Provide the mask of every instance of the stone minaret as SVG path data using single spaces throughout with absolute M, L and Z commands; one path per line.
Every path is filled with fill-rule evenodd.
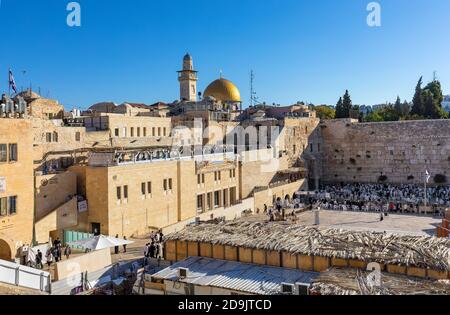
M 180 99 L 187 101 L 193 101 L 193 102 L 197 101 L 197 82 L 198 78 L 197 75 L 197 71 L 194 70 L 192 57 L 188 54 L 186 54 L 183 59 L 183 70 L 178 71 L 179 75 L 180 89 Z

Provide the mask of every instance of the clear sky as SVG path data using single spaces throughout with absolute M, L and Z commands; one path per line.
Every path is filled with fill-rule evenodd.
M 250 96 L 249 71 L 254 69 L 256 91 L 261 101 L 287 104 L 302 100 L 318 104 L 334 104 L 347 88 L 356 104 L 375 104 L 394 100 L 398 96 L 410 100 L 419 77 L 423 75 L 426 82 L 430 81 L 435 70 L 446 93 L 450 93 L 450 0 L 380 0 L 382 25 L 378 28 L 371 28 L 366 24 L 368 0 L 147 0 L 80 0 L 82 27 L 71 28 L 66 24 L 68 0 L 0 0 L 0 73 L 4 73 L 4 79 L 0 79 L 0 91 L 7 91 L 7 74 L 9 66 L 13 69 L 18 88 L 32 86 L 36 91 L 40 86 L 42 95 L 57 99 L 68 108 L 76 106 L 84 108 L 101 101 L 152 103 L 158 101 L 172 102 L 180 96 L 176 71 L 180 70 L 182 57 L 187 51 L 193 55 L 195 68 L 199 71 L 199 90 L 204 90 L 208 83 L 218 78 L 221 68 L 225 77 L 240 87 L 242 97 L 247 105 Z

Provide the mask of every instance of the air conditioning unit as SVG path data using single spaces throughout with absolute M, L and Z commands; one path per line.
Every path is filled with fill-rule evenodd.
M 296 290 L 295 290 L 296 295 L 309 295 L 309 289 L 310 285 L 306 283 L 296 283 L 295 286 Z
M 294 288 L 295 288 L 294 284 L 284 283 L 282 283 L 281 286 L 281 293 L 284 294 L 289 295 L 293 295 L 294 293 Z
M 178 268 L 178 276 L 180 279 L 184 279 L 187 278 L 189 270 L 190 269 L 184 268 Z

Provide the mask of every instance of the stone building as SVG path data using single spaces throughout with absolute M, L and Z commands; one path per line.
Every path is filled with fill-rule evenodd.
M 32 153 L 33 145 L 31 120 L 25 118 L 0 118 L 0 259 L 9 260 L 16 256 L 18 248 L 23 244 L 30 244 L 32 240 L 32 235 L 34 218 L 33 171 Z

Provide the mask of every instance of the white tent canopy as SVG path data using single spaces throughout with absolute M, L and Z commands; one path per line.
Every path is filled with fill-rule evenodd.
M 131 244 L 135 242 L 111 237 L 108 236 L 100 235 L 74 242 L 67 243 L 71 246 L 79 246 L 86 249 L 95 250 L 100 250 L 113 247 Z

